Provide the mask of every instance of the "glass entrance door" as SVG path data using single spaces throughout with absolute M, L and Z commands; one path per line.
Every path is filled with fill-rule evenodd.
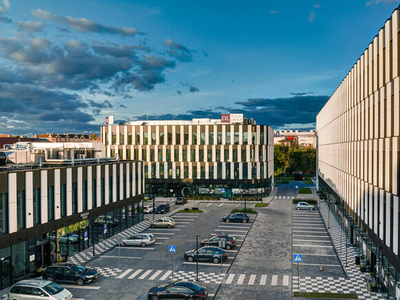
M 4 259 L 3 259 L 0 264 L 0 289 L 3 289 L 11 285 L 11 280 L 12 276 L 11 271 L 11 258 L 9 257 Z

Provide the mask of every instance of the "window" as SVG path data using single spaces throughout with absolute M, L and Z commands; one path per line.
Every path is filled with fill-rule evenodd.
M 61 216 L 64 217 L 67 215 L 67 198 L 66 187 L 66 183 L 63 183 L 61 186 L 61 204 L 60 202 L 61 208 Z
M 116 201 L 119 201 L 120 199 L 120 177 L 119 172 L 116 179 Z
M 150 149 L 150 161 L 154 161 L 154 149 Z
M 142 159 L 143 161 L 147 161 L 147 149 L 142 149 Z
M 87 180 L 84 180 L 82 186 L 82 208 L 83 210 L 87 210 L 88 208 L 88 195 L 87 184 Z
M 180 143 L 180 132 L 178 131 L 176 131 L 176 145 L 179 145 Z
M 243 179 L 248 179 L 248 163 L 243 163 Z
M 178 166 L 176 166 L 176 178 L 180 178 L 181 177 L 180 172 L 180 167 Z
M 156 145 L 156 134 L 157 133 L 153 132 L 151 134 L 151 145 Z
M 244 162 L 247 160 L 246 154 L 246 150 L 244 147 L 241 151 L 241 161 Z
M 223 132 L 219 131 L 217 133 L 217 144 L 220 145 L 222 144 L 222 133 Z
M 122 145 L 124 144 L 124 133 L 120 133 L 120 135 L 119 144 Z
M 201 132 L 200 135 L 200 143 L 201 145 L 205 145 L 205 132 Z
M 40 188 L 34 188 L 33 191 L 33 221 L 34 225 L 38 225 L 41 224 L 41 197 Z
M 160 178 L 164 178 L 164 163 L 160 163 Z
M 151 165 L 151 176 L 152 178 L 156 178 L 156 165 L 157 164 L 153 163 Z
M 192 145 L 196 145 L 197 143 L 197 132 L 193 131 L 196 129 L 194 128 L 193 127 L 192 140 Z
M 220 149 L 216 149 L 216 162 L 220 162 L 221 158 L 221 150 Z
M 204 149 L 199 149 L 199 161 L 202 162 L 204 161 Z
M 172 163 L 168 163 L 168 178 L 172 178 Z
M 195 162 L 195 149 L 191 149 L 191 162 Z
M 3 234 L 8 232 L 8 205 L 8 195 L 7 193 L 4 193 L 0 194 L 0 234 Z
M 135 143 L 136 145 L 140 145 L 140 134 L 141 133 L 137 132 L 135 134 Z
M 192 178 L 195 179 L 197 178 L 197 166 L 195 165 L 193 165 L 192 172 Z
M 212 161 L 212 149 L 207 149 L 207 161 L 210 162 Z
M 126 158 L 127 159 L 129 160 L 132 159 L 131 154 L 131 149 L 127 149 Z
M 175 149 L 174 150 L 174 161 L 180 161 L 179 158 L 179 149 L 177 148 Z
M 247 131 L 243 131 L 243 145 L 247 145 L 248 143 L 248 132 Z
M 112 133 L 112 145 L 115 145 L 116 143 L 116 133 Z
M 183 149 L 182 150 L 182 155 L 183 157 L 182 156 L 182 161 L 186 162 L 187 160 L 187 149 L 185 148 Z
M 105 203 L 105 179 L 103 176 L 101 179 L 101 205 L 104 205 Z
M 239 144 L 239 132 L 235 131 L 234 134 L 234 144 L 237 145 Z
M 213 145 L 214 143 L 214 132 L 210 130 L 214 129 L 212 128 L 210 128 L 209 137 L 209 145 Z
M 261 129 L 260 136 L 260 143 L 262 146 L 265 142 L 264 141 L 264 133 L 263 129 Z
M 189 143 L 189 134 L 190 133 L 186 132 L 184 134 L 184 145 L 188 145 Z
M 97 183 L 96 178 L 93 178 L 92 181 L 92 206 L 93 208 L 97 206 Z
M 172 133 L 170 132 L 168 132 L 167 136 L 168 138 L 167 143 L 168 145 L 172 145 Z
M 252 143 L 253 145 L 256 144 L 256 132 L 252 132 Z
M 164 145 L 164 132 L 160 132 L 159 135 L 160 135 L 159 139 L 160 138 L 159 144 L 162 145 Z
M 200 172 L 201 179 L 205 179 L 205 168 L 206 167 L 202 166 L 201 165 Z
M 111 174 L 108 179 L 109 183 L 108 181 L 109 189 L 109 203 L 113 202 L 113 177 Z M 111 170 L 112 173 L 112 168 L 110 168 Z
M 224 161 L 227 162 L 229 161 L 229 149 L 224 149 Z
M 225 144 L 227 145 L 231 144 L 231 133 L 230 131 L 226 131 L 226 133 Z
M 233 157 L 232 161 L 235 162 L 239 161 L 238 160 L 237 150 L 235 147 L 233 150 Z
M 130 132 L 128 132 L 128 145 L 132 145 L 132 133 Z
M 159 147 L 158 152 L 158 161 L 162 162 L 163 160 L 163 149 L 160 149 Z
M 166 149 L 166 161 L 169 162 L 171 161 L 171 149 Z
M 215 166 L 211 165 L 209 167 L 209 179 L 213 179 L 214 177 L 214 167 Z
M 230 179 L 230 172 L 231 174 L 230 169 L 230 163 L 226 163 L 226 169 L 225 167 L 226 171 L 226 177 L 224 178 L 229 179 Z
M 55 216 L 54 208 L 55 204 L 54 193 L 54 186 L 48 186 L 48 220 L 54 220 Z
M 184 178 L 189 178 L 189 175 L 188 166 L 184 166 Z

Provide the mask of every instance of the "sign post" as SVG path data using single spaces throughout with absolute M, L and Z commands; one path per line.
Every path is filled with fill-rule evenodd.
M 169 253 L 171 253 L 175 254 L 176 252 L 176 246 L 174 245 L 169 245 Z M 172 255 L 172 269 L 171 282 L 173 279 L 173 274 L 174 270 L 173 272 L 174 268 L 173 265 L 174 259 L 174 255 Z
M 300 254 L 294 254 L 294 262 L 297 262 L 298 272 L 298 291 L 300 291 L 300 280 L 299 267 L 299 263 L 302 262 L 302 255 Z

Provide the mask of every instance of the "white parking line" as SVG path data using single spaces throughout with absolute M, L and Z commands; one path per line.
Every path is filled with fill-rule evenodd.
M 210 203 L 206 205 L 208 207 L 212 205 L 214 203 Z
M 156 240 L 158 239 L 162 240 L 166 240 L 170 238 L 168 237 L 158 237 L 157 235 Z
M 220 223 L 224 225 L 218 225 L 218 227 L 228 228 L 232 228 L 247 229 L 245 228 L 250 229 L 251 227 L 251 225 L 247 225 L 247 224 L 243 226 L 242 226 L 239 224 L 234 224 L 230 225 L 225 223 Z
M 124 277 L 134 269 L 127 269 L 127 270 L 118 276 L 116 278 L 120 279 Z
M 240 236 L 241 237 L 245 237 L 246 235 L 235 234 L 231 234 L 235 237 Z M 221 233 L 221 232 L 217 232 L 209 234 L 213 236 L 214 235 L 222 234 Z M 224 230 L 220 230 L 223 232 L 224 232 Z
M 176 221 L 193 221 L 195 220 L 191 215 L 190 217 L 184 216 L 175 216 L 172 218 L 177 220 Z
M 146 272 L 141 275 L 138 279 L 141 280 L 146 278 L 153 270 L 147 270 Z
M 138 257 L 124 256 L 112 256 L 102 255 L 99 257 L 104 258 L 115 258 L 130 259 L 142 259 L 142 257 Z
M 298 237 L 308 237 L 323 238 L 329 238 L 329 237 L 327 234 L 322 236 L 310 235 L 293 235 L 293 237 L 297 236 Z
M 228 277 L 227 282 L 226 280 L 226 284 L 231 284 L 235 276 L 235 274 L 230 274 Z
M 175 233 L 163 232 L 151 232 L 151 234 L 156 234 L 157 238 L 161 238 L 157 236 L 160 235 L 175 235 Z
M 237 284 L 243 284 L 243 282 L 245 278 L 246 275 L 245 274 L 241 274 L 240 273 L 239 278 L 237 282 Z
M 173 231 L 171 230 L 175 231 L 179 231 L 182 229 L 168 228 L 150 228 L 147 230 L 166 230 L 171 231 L 169 230 Z M 152 233 L 154 233 L 153 231 Z
M 223 206 L 224 203 L 220 203 L 222 204 L 218 205 L 219 207 Z
M 256 279 L 256 275 L 251 275 L 249 280 L 248 285 L 254 285 L 255 279 Z
M 137 275 L 143 271 L 143 269 L 138 269 L 138 270 L 133 273 L 133 274 L 128 277 L 128 279 L 132 279 L 136 277 Z
M 182 228 L 187 226 L 185 225 L 175 225 L 175 227 L 177 227 Z M 189 222 L 188 221 L 188 223 L 189 223 Z
M 120 249 L 129 250 L 155 250 L 155 248 L 146 247 L 142 247 L 138 246 L 140 247 L 119 247 Z
M 180 224 L 189 224 L 192 222 L 184 222 L 176 220 L 176 223 L 180 222 L 178 223 Z
M 169 270 L 160 278 L 160 280 L 164 280 L 169 277 L 172 272 L 173 271 Z
M 161 242 L 155 242 L 155 244 L 164 244 Z
M 266 283 L 267 275 L 261 275 L 260 284 L 261 285 L 266 285 Z
M 213 231 L 217 231 L 230 232 L 243 232 L 247 233 L 249 231 L 241 230 L 232 230 L 220 229 L 216 229 Z
M 155 279 L 159 274 L 163 272 L 162 270 L 159 270 L 155 272 L 149 279 L 150 280 L 155 280 Z
M 283 284 L 284 286 L 288 286 L 289 284 L 289 276 L 288 275 L 284 275 L 283 278 Z
M 331 242 L 330 240 L 326 241 L 314 240 L 309 240 L 297 239 L 293 239 L 293 241 L 297 241 L 308 242 L 316 242 L 327 243 L 331 243 Z
M 83 285 L 85 286 L 73 285 L 64 284 L 61 286 L 66 287 L 69 289 L 82 289 L 97 290 L 101 288 L 100 286 L 93 286 Z
M 237 204 L 236 207 L 239 207 L 240 205 L 241 204 Z
M 204 263 L 200 262 L 197 264 L 201 265 L 205 265 L 212 266 L 220 267 L 221 265 L 220 263 Z M 185 264 L 195 265 L 197 263 L 195 262 L 182 262 Z M 224 266 L 230 266 L 230 264 L 222 264 L 223 267 Z
M 301 263 L 302 265 L 317 266 L 322 266 L 337 267 L 343 267 L 339 264 L 336 265 L 332 264 L 313 264 Z M 293 262 L 294 265 L 298 263 Z
M 323 254 L 301 254 L 304 256 L 320 256 L 333 257 L 337 257 L 337 255 Z
M 316 245 L 307 245 L 293 244 L 293 246 L 305 247 L 309 247 L 322 248 L 329 248 L 333 247 L 332 245 L 328 246 Z
M 278 277 L 277 275 L 273 275 L 272 277 L 271 286 L 276 286 L 277 285 Z

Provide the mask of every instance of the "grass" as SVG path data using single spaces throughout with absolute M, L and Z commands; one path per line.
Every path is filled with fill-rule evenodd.
M 350 294 L 330 293 L 325 293 L 307 292 L 293 292 L 293 297 L 315 298 L 320 299 L 358 299 L 358 296 L 355 294 Z
M 293 204 L 296 204 L 300 202 L 306 202 L 310 204 L 318 204 L 317 200 L 307 199 L 295 199 L 294 201 L 293 199 Z
M 290 182 L 286 180 L 282 180 L 284 181 L 275 181 L 276 184 L 287 184 Z
M 199 209 L 195 210 L 191 209 L 187 210 L 182 209 L 184 210 L 179 210 L 178 213 L 203 213 L 203 211 L 201 210 L 197 210 Z
M 247 208 L 246 211 L 243 207 L 243 209 L 234 209 L 230 212 L 233 213 L 235 213 L 240 212 L 252 214 L 257 214 L 257 211 L 254 210 L 250 208 Z
M 267 207 L 268 205 L 268 203 L 258 203 L 254 206 L 257 207 Z
M 303 182 L 305 183 L 303 184 L 314 184 L 312 180 L 310 178 L 306 178 Z
M 299 194 L 312 194 L 312 192 L 310 188 L 301 188 L 299 192 Z

